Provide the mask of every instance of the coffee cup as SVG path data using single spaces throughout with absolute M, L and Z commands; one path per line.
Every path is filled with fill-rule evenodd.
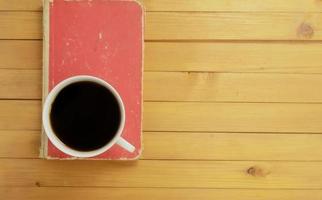
M 96 156 L 105 152 L 113 146 L 118 145 L 129 152 L 134 152 L 136 148 L 121 136 L 124 128 L 126 118 L 124 104 L 121 97 L 115 88 L 104 80 L 93 76 L 81 75 L 68 78 L 57 84 L 50 92 L 46 98 L 43 105 L 42 119 L 44 130 L 51 143 L 61 151 L 71 156 L 84 158 Z

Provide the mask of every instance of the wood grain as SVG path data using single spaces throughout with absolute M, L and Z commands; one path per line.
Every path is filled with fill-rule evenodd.
M 242 0 L 244 1 L 232 0 L 219 1 L 209 0 L 198 0 L 200 1 L 192 0 L 142 0 L 144 4 L 148 11 L 227 11 L 231 12 L 248 11 L 283 12 L 321 12 L 322 8 L 321 2 L 312 0 L 307 1 L 305 0 L 282 1 L 274 0 L 265 0 L 261 1 L 253 0 Z
M 172 159 L 219 160 L 292 160 L 305 161 L 322 160 L 322 151 L 315 151 L 322 146 L 322 135 L 318 134 L 263 134 L 257 133 L 253 134 L 243 133 L 210 133 L 172 132 L 166 133 L 158 132 L 144 132 L 144 146 L 143 159 Z
M 141 159 L 150 159 L 185 160 L 251 160 L 302 161 L 322 161 L 322 152 L 317 150 L 322 144 L 322 135 L 318 134 L 264 134 L 256 133 L 252 134 L 248 133 L 214 133 L 180 132 L 144 132 L 143 138 L 144 150 Z M 13 131 L 7 130 L 5 131 L 0 131 L 0 158 L 38 158 L 40 142 L 40 131 L 25 131 L 27 130 Z
M 185 102 L 144 102 L 143 125 L 143 131 L 169 131 L 218 132 L 269 132 L 300 133 L 321 133 L 322 127 L 322 104 L 306 104 L 264 103 L 219 103 Z M 0 130 L 39 130 L 41 126 L 40 118 L 41 110 L 41 102 L 29 100 L 0 100 Z
M 149 160 L 141 160 L 138 162 L 110 162 L 92 161 L 89 165 L 87 161 L 49 161 L 37 159 L 1 159 L 0 172 L 0 186 L 17 186 L 28 187 L 37 185 L 44 186 L 63 186 L 120 187 L 139 187 L 196 188 L 258 188 L 273 189 L 277 188 L 284 189 L 321 189 L 322 179 L 322 162 L 277 162 L 243 161 L 171 161 Z
M 0 103 L 0 130 L 40 130 L 41 126 L 41 102 L 39 101 L 34 101 L 28 100 L 28 101 L 6 100 L 1 100 Z
M 22 0 L 24 1 L 18 0 L 9 0 L 11 1 L 4 0 L 0 0 L 0 10 L 7 11 L 12 10 L 19 11 L 17 10 L 26 11 L 38 11 L 42 10 L 42 0 Z
M 191 101 L 214 102 L 309 102 L 322 103 L 322 95 L 317 85 L 322 85 L 322 74 L 270 74 L 248 73 L 209 73 L 175 72 L 144 72 L 144 101 Z M 28 70 L 22 69 L 16 70 L 0 69 L 0 99 L 41 99 L 41 70 Z M 256 87 L 253 86 L 256 82 Z
M 42 75 L 40 70 L 6 70 L 0 69 L 0 98 L 3 99 L 40 99 L 41 97 L 42 85 L 41 78 L 42 80 Z
M 145 42 L 145 71 L 198 71 L 221 72 L 272 72 L 295 73 L 322 73 L 322 66 L 321 61 L 322 47 L 321 43 L 274 43 L 242 42 L 238 43 L 232 42 L 214 42 L 210 43 L 196 42 L 191 43 L 187 42 Z M 25 40 L 0 40 L 0 68 L 17 69 L 40 69 L 42 64 L 41 46 L 42 47 L 41 41 L 33 40 L 23 41 Z
M 322 52 L 322 44 L 318 43 L 298 43 L 290 42 L 286 43 L 236 42 L 195 42 L 191 43 L 185 42 L 145 42 L 145 71 L 200 71 L 223 72 L 268 72 L 303 73 L 322 73 L 322 66 L 320 60 Z
M 256 73 L 252 74 L 248 73 L 203 73 L 181 72 L 145 72 L 144 81 L 144 99 L 147 101 L 192 101 L 213 102 L 217 101 L 230 102 L 322 102 L 322 96 L 318 85 L 322 85 L 322 76 L 309 74 L 260 74 Z
M 15 69 L 40 69 L 42 64 L 42 46 L 41 41 L 29 40 L 0 40 L 0 68 Z
M 146 19 L 146 39 L 151 40 L 305 40 L 309 39 L 314 40 L 320 40 L 321 38 L 322 15 L 317 13 L 313 14 L 287 13 L 197 13 L 148 13 Z
M 295 0 L 289 1 L 267 0 L 260 1 L 252 0 L 246 0 L 242 1 L 234 0 L 217 1 L 209 0 L 201 0 L 197 1 L 193 0 L 139 0 L 145 7 L 147 11 L 231 11 L 253 11 L 288 12 L 322 12 L 322 6 L 320 1 L 310 0 Z M 0 0 L 0 10 L 18 10 L 37 11 L 42 9 L 41 0 L 12 0 L 8 1 L 4 0 Z
M 210 132 L 214 131 L 219 132 L 290 132 L 303 133 L 305 132 L 320 133 L 322 129 L 322 104 L 298 104 L 270 103 L 265 104 L 261 103 L 211 103 L 155 102 L 146 102 L 144 105 L 144 131 L 205 131 Z
M 42 37 L 42 28 L 41 21 L 42 23 L 41 13 L 37 12 L 9 12 L 5 11 L 7 12 L 0 12 L 0 39 L 41 39 Z
M 190 200 L 201 199 L 206 200 L 221 199 L 248 200 L 268 199 L 273 200 L 304 200 L 302 199 L 319 200 L 322 198 L 322 190 L 271 190 L 227 189 L 187 189 L 165 188 L 75 188 L 53 187 L 28 187 L 24 188 L 18 187 L 4 187 L 0 188 L 0 193 L 5 199 L 16 200 L 41 200 L 45 199 L 50 200 L 56 200 L 58 199 L 63 200 L 76 199 L 99 200 L 111 199 L 128 200 L 129 196 L 134 200 L 150 199 L 157 200 L 162 200 L 166 199 L 171 200 Z
M 146 15 L 146 20 L 145 39 L 148 40 L 322 40 L 322 13 L 248 13 L 207 13 L 195 12 L 191 13 L 182 12 L 178 13 L 174 12 L 148 12 Z M 0 39 L 42 39 L 41 18 L 41 13 L 35 12 L 0 12 Z
M 0 157 L 7 158 L 39 158 L 40 138 L 41 138 L 40 131 L 20 130 L 21 131 L 13 130 L 1 130 L 0 133 Z

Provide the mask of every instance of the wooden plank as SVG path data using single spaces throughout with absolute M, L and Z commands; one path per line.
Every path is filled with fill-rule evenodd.
M 39 158 L 40 138 L 40 131 L 33 131 L 23 130 L 17 131 L 7 130 L 1 130 L 0 133 L 0 157 L 9 158 Z
M 180 12 L 147 12 L 146 19 L 145 39 L 148 40 L 310 40 L 322 40 L 322 13 L 256 13 L 252 12 L 248 13 L 241 12 L 235 13 L 222 13 Z M 41 13 L 35 12 L 0 12 L 0 39 L 41 39 L 42 35 L 41 22 Z
M 40 99 L 41 97 L 42 82 L 41 81 L 42 75 L 40 70 L 6 70 L 0 69 L 0 98 L 5 99 Z
M 143 125 L 145 131 L 181 131 L 234 132 L 294 132 L 301 133 L 305 132 L 320 133 L 322 129 L 322 104 L 306 104 L 262 103 L 205 103 L 173 102 L 146 102 L 144 105 L 144 120 Z
M 235 43 L 229 42 L 199 43 L 195 42 L 191 43 L 183 42 L 145 42 L 145 71 L 198 71 L 221 72 L 276 72 L 299 73 L 322 73 L 322 65 L 320 60 L 322 52 L 322 43 L 257 43 L 247 42 Z M 0 40 L 0 68 L 21 69 L 40 69 L 42 64 L 41 45 L 41 41 L 5 40 Z
M 144 72 L 144 100 L 149 101 L 191 101 L 214 102 L 322 102 L 322 95 L 318 86 L 322 84 L 322 74 L 287 74 L 231 73 L 213 73 L 169 72 Z M 0 98 L 5 99 L 41 99 L 41 70 L 16 70 L 0 69 Z M 253 84 L 256 83 L 256 88 Z
M 41 39 L 42 37 L 42 17 L 41 13 L 37 12 L 0 12 L 0 39 Z
M 1 100 L 0 103 L 0 130 L 40 130 L 41 126 L 41 103 L 38 99 L 37 101 L 31 100 L 26 101 L 6 100 Z
M 232 12 L 237 11 L 257 11 L 276 12 L 280 11 L 287 12 L 319 12 L 322 10 L 322 6 L 320 2 L 316 1 L 294 0 L 290 2 L 287 1 L 269 0 L 258 1 L 254 0 L 246 0 L 242 1 L 234 0 L 216 1 L 212 0 L 198 0 L 200 1 L 192 0 L 143 0 L 144 4 L 148 11 L 228 11 Z
M 257 73 L 253 74 L 247 73 L 202 73 L 180 72 L 146 72 L 144 82 L 144 99 L 148 101 L 195 101 L 210 102 L 214 101 L 233 102 L 322 102 L 322 97 L 319 86 L 322 85 L 322 75 L 302 74 L 261 74 Z
M 173 13 L 175 12 L 165 13 L 155 12 L 153 13 L 148 13 L 146 19 L 146 39 L 151 40 L 237 40 L 305 40 L 309 39 L 316 40 L 320 40 L 322 35 L 321 29 L 322 23 L 322 15 L 319 13 L 310 14 L 304 13 L 202 13 L 198 12 L 194 13 Z
M 128 200 L 130 196 L 132 200 L 152 199 L 155 200 L 190 200 L 201 199 L 205 200 L 222 199 L 247 200 L 269 199 L 272 200 L 304 200 L 302 199 L 319 200 L 322 198 L 322 190 L 263 190 L 239 189 L 186 189 L 164 188 L 82 188 L 46 187 L 5 187 L 0 189 L 0 193 L 4 199 L 17 200 L 25 199 L 26 200 L 55 200 L 59 199 L 62 200 L 77 199 L 98 200 L 109 199 Z
M 257 188 L 274 189 L 278 188 L 283 189 L 321 189 L 322 181 L 322 162 L 271 162 L 249 161 L 171 161 L 149 160 L 141 160 L 137 162 L 109 162 L 91 161 L 90 165 L 85 161 L 51 161 L 36 159 L 1 159 L 0 172 L 0 186 L 19 186 L 28 187 L 37 185 L 44 186 L 67 186 L 74 187 L 78 186 L 91 187 L 138 187 L 197 188 Z
M 269 132 L 302 133 L 321 133 L 322 127 L 322 104 L 298 104 L 294 103 L 290 104 L 280 103 L 214 103 L 180 102 L 144 102 L 144 112 L 143 131 L 159 131 L 218 132 Z M 0 130 L 39 130 L 41 126 L 40 118 L 41 110 L 40 101 L 26 101 L 0 100 Z
M 289 2 L 288 1 L 268 0 L 259 1 L 253 0 L 246 0 L 242 1 L 234 0 L 217 1 L 209 0 L 201 0 L 197 1 L 193 0 L 139 0 L 145 7 L 147 11 L 231 11 L 259 11 L 280 12 L 278 11 L 287 12 L 322 12 L 322 6 L 320 1 L 316 1 L 312 0 L 311 1 L 303 0 L 293 0 Z M 41 0 L 12 0 L 8 1 L 4 0 L 0 0 L 0 10 L 21 10 L 38 11 L 42 9 Z
M 42 45 L 41 41 L 25 40 L 0 40 L 0 68 L 15 69 L 40 69 L 42 65 Z
M 22 0 L 24 1 L 18 0 L 9 0 L 11 1 L 4 0 L 0 0 L 0 11 L 2 10 L 7 11 L 12 10 L 19 11 L 17 10 L 24 11 L 38 11 L 42 10 L 42 1 L 40 0 Z
M 261 134 L 257 133 L 253 134 L 245 133 L 209 133 L 171 132 L 167 133 L 161 132 L 145 132 L 143 137 L 144 149 L 141 159 L 182 159 L 205 160 L 274 160 L 311 161 L 322 161 L 322 151 L 317 151 L 322 145 L 322 135 L 318 134 Z M 39 153 L 40 137 L 39 131 L 7 131 L 0 131 L 0 157 L 5 158 L 38 158 Z
M 322 135 L 318 134 L 261 134 L 257 133 L 253 134 L 241 133 L 202 133 L 172 132 L 168 133 L 154 132 L 144 132 L 144 146 L 143 159 L 169 159 L 224 160 L 296 160 L 300 161 L 315 160 L 322 160 L 322 152 L 318 150 L 322 145 Z
M 274 43 L 232 42 L 197 43 L 197 42 L 190 43 L 180 42 L 147 42 L 145 45 L 145 70 L 150 71 L 200 71 L 223 72 L 276 72 L 299 73 L 322 73 L 322 66 L 320 61 L 322 50 L 322 44 L 318 43 Z

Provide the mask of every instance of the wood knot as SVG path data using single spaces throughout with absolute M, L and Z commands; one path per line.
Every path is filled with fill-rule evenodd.
M 247 170 L 247 174 L 248 174 L 255 177 L 266 177 L 269 173 L 270 175 L 270 172 L 263 169 L 257 166 L 253 166 L 248 169 Z
M 298 28 L 297 33 L 299 37 L 307 39 L 312 38 L 314 34 L 314 30 L 310 24 L 303 22 Z
M 40 182 L 36 181 L 35 184 L 37 187 L 40 187 Z

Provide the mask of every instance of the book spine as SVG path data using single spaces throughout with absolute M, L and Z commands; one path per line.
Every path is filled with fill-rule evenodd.
M 43 69 L 43 78 L 42 99 L 42 105 L 43 105 L 47 95 L 48 95 L 48 91 L 49 71 L 49 43 L 50 37 L 49 39 L 50 29 L 49 31 L 50 23 L 50 19 L 49 14 L 50 10 L 50 6 L 53 2 L 53 0 L 43 0 L 43 61 L 42 65 Z M 45 133 L 43 127 L 42 129 L 41 139 L 40 152 L 40 157 L 43 158 L 47 158 L 47 155 L 48 139 Z

